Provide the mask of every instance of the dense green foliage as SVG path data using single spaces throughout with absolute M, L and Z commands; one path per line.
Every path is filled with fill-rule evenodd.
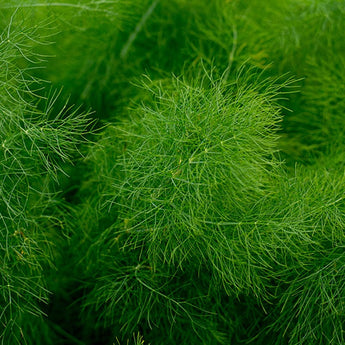
M 182 344 L 345 344 L 345 139 L 345 4 L 343 0 L 211 0 L 0 0 L 0 345 L 61 344 L 89 345 L 104 344 Z

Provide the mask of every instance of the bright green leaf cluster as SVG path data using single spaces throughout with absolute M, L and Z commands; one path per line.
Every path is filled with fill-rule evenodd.
M 344 167 L 345 4 L 343 0 L 212 0 L 5 0 L 0 2 L 0 344 L 33 344 L 138 344 L 266 344 L 345 344 Z

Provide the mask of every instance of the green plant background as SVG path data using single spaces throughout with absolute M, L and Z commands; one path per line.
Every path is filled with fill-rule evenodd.
M 345 4 L 343 0 L 84 0 L 0 0 L 0 341 L 2 345 L 204 344 L 345 344 L 345 205 L 344 201 L 345 183 Z

